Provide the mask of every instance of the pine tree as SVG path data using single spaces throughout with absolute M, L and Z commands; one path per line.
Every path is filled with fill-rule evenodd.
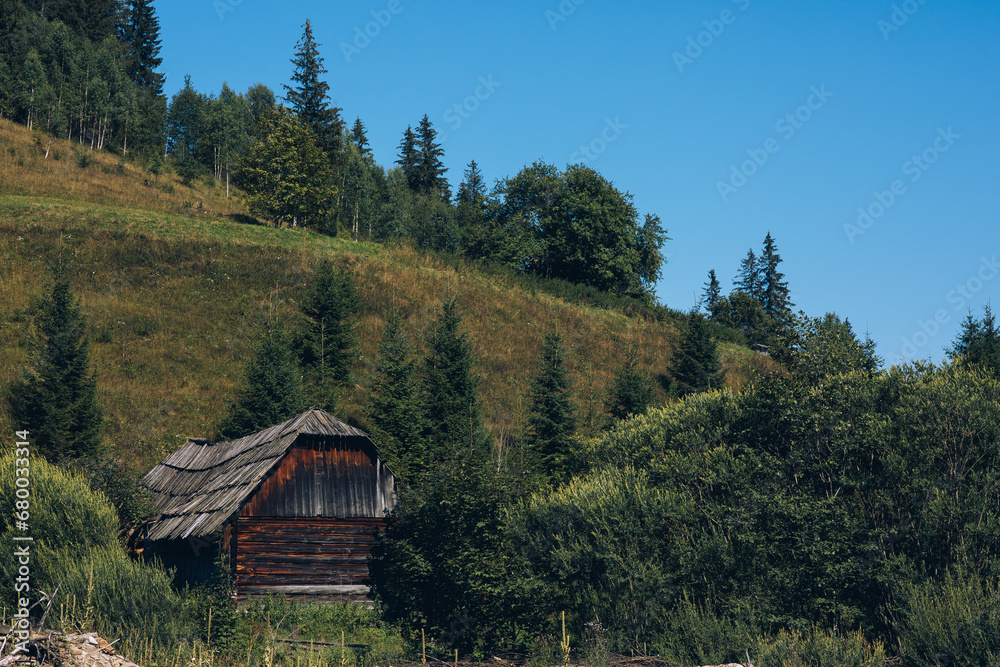
M 424 435 L 423 412 L 420 403 L 416 379 L 417 365 L 412 356 L 412 349 L 405 335 L 401 318 L 398 312 L 391 312 L 387 319 L 375 368 L 375 375 L 368 414 L 372 425 L 372 434 L 391 468 L 401 479 L 411 478 L 428 469 L 431 462 L 428 457 Z
M 300 310 L 308 319 L 302 354 L 302 363 L 306 370 L 311 403 L 333 412 L 336 408 L 336 383 L 346 384 L 350 381 L 351 367 L 356 356 L 357 338 L 355 330 L 360 298 L 354 283 L 345 273 L 335 270 L 331 262 L 324 260 L 316 272 L 311 285 L 300 305 Z
M 571 383 L 565 368 L 565 357 L 560 334 L 551 333 L 544 335 L 542 351 L 538 372 L 531 385 L 531 408 L 529 418 L 529 433 L 526 439 L 542 472 L 552 480 L 564 480 L 571 470 L 571 439 L 576 427 L 574 411 L 570 398 Z
M 420 180 L 419 169 L 419 157 L 417 152 L 416 139 L 411 127 L 409 125 L 403 135 L 395 163 L 399 165 L 411 191 L 418 192 Z
M 360 118 L 357 116 L 351 131 L 351 140 L 359 150 L 362 156 L 372 158 L 372 152 L 366 134 L 366 129 Z
M 471 160 L 463 175 L 464 179 L 460 185 L 457 195 L 457 203 L 468 203 L 476 206 L 480 206 L 485 202 L 486 196 L 486 186 L 480 170 L 475 160 Z
M 133 83 L 149 90 L 156 98 L 162 95 L 164 76 L 155 71 L 163 61 L 158 57 L 161 47 L 161 41 L 159 37 L 159 23 L 153 5 L 153 0 L 130 0 L 125 10 L 126 18 L 120 28 L 120 39 L 126 51 L 127 72 Z
M 702 315 L 693 311 L 687 318 L 687 329 L 678 353 L 678 363 L 673 373 L 675 390 L 681 396 L 722 387 L 725 374 L 718 358 L 716 344 L 709 332 Z
M 284 85 L 286 101 L 302 122 L 316 134 L 320 148 L 328 155 L 335 172 L 342 162 L 344 124 L 340 115 L 341 109 L 328 103 L 329 86 L 320 76 L 328 72 L 323 65 L 323 59 L 319 54 L 318 45 L 314 40 L 310 21 L 308 19 L 303 26 L 303 36 L 296 46 L 296 50 L 292 62 L 295 67 L 292 77 L 292 86 Z
M 31 432 L 31 440 L 48 459 L 54 461 L 89 456 L 96 454 L 100 443 L 101 413 L 96 397 L 96 375 L 89 370 L 89 342 L 86 332 L 86 320 L 79 301 L 74 299 L 70 280 L 60 277 L 55 281 L 50 294 L 36 301 L 32 306 L 34 325 L 31 364 L 25 369 L 19 386 L 12 392 L 13 402 L 12 406 L 16 423 Z
M 640 415 L 644 413 L 654 400 L 654 391 L 649 373 L 639 366 L 637 350 L 631 341 L 626 350 L 625 362 L 620 366 L 615 375 L 615 381 L 604 405 L 614 419 L 622 420 L 632 415 Z
M 204 117 L 207 100 L 192 87 L 190 75 L 185 75 L 184 87 L 172 97 L 167 116 L 167 152 L 176 160 L 179 172 L 188 182 L 204 167 L 197 158 L 202 139 L 200 135 L 204 129 Z
M 236 438 L 282 422 L 304 411 L 301 383 L 285 331 L 279 324 L 266 331 L 246 365 L 244 381 L 217 430 L 217 438 L 222 439 Z
M 734 277 L 734 285 L 737 291 L 741 291 L 753 299 L 762 302 L 763 300 L 763 293 L 760 276 L 760 267 L 758 258 L 752 249 L 749 249 L 746 257 L 741 261 L 739 273 Z
M 466 333 L 458 333 L 461 322 L 456 301 L 452 299 L 444 303 L 429 342 L 429 350 L 424 366 L 424 401 L 427 432 L 431 457 L 438 461 L 453 458 L 464 451 L 474 451 L 484 444 L 484 431 L 478 392 L 479 377 L 473 371 L 472 344 Z
M 708 275 L 709 280 L 705 284 L 705 289 L 703 294 L 702 303 L 704 307 L 709 313 L 711 317 L 715 317 L 718 306 L 721 296 L 721 291 L 720 284 L 716 276 L 714 269 L 711 269 Z
M 421 120 L 416 134 L 417 172 L 418 191 L 423 194 L 437 193 L 446 201 L 450 199 L 450 188 L 443 174 L 448 170 L 444 167 L 441 159 L 444 153 L 440 144 L 435 141 L 437 135 L 426 113 Z
M 759 278 L 762 303 L 765 313 L 777 323 L 785 323 L 791 315 L 791 308 L 795 305 L 789 301 L 789 290 L 783 274 L 778 270 L 778 266 L 782 260 L 778 252 L 773 239 L 768 231 L 765 239 L 762 252 L 759 261 Z
M 1000 333 L 991 307 L 988 303 L 984 309 L 982 320 L 975 319 L 970 311 L 962 325 L 960 333 L 957 339 L 947 351 L 950 358 L 954 360 L 958 360 L 966 367 L 980 367 L 990 372 L 996 377 L 1000 377 Z

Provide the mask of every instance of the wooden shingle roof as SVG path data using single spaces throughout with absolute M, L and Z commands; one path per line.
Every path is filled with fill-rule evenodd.
M 151 470 L 144 479 L 161 511 L 149 524 L 147 537 L 152 540 L 207 537 L 236 512 L 284 457 L 300 435 L 364 438 L 377 456 L 377 451 L 365 432 L 344 423 L 323 410 L 314 407 L 284 423 L 229 441 L 216 443 L 193 438 Z

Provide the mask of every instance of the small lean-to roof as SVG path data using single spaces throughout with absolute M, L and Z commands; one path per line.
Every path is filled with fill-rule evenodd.
M 363 438 L 377 458 L 378 452 L 366 433 L 339 420 L 323 410 L 314 407 L 284 423 L 229 441 L 216 443 L 200 439 L 191 439 L 148 473 L 144 479 L 161 511 L 149 524 L 148 538 L 154 540 L 208 536 L 237 511 L 287 453 L 300 435 Z

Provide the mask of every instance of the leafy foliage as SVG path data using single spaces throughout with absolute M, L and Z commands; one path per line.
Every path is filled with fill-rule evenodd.
M 317 144 L 315 134 L 284 108 L 277 107 L 265 114 L 258 124 L 258 138 L 250 146 L 241 163 L 241 182 L 247 191 L 246 202 L 251 212 L 274 221 L 276 227 L 286 223 L 308 225 L 320 225 L 332 211 L 336 194 L 328 158 Z

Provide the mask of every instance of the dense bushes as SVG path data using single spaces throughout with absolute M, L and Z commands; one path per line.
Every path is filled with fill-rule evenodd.
M 30 505 L 29 532 L 16 530 L 12 511 L 3 512 L 0 546 L 6 554 L 14 554 L 14 535 L 30 535 L 30 599 L 33 605 L 39 598 L 38 590 L 52 595 L 58 586 L 49 620 L 50 624 L 118 633 L 129 627 L 142 629 L 150 636 L 172 624 L 179 602 L 170 585 L 170 576 L 159 567 L 142 565 L 131 561 L 119 541 L 119 521 L 115 510 L 102 494 L 92 491 L 84 479 L 65 472 L 39 457 L 30 460 Z M 15 508 L 15 456 L 11 454 L 0 458 L 0 507 Z M 13 582 L 16 576 L 17 560 L 10 557 L 0 560 L 0 574 L 5 582 Z M 16 607 L 13 586 L 2 586 L 0 600 L 9 611 Z M 44 609 L 36 608 L 34 612 L 39 617 Z
M 582 636 L 584 624 L 600 622 L 614 651 L 654 650 L 683 664 L 740 660 L 748 650 L 754 663 L 783 654 L 790 664 L 877 664 L 888 645 L 914 664 L 987 664 L 997 652 L 996 580 L 1000 572 L 1000 383 L 976 370 L 918 365 L 877 373 L 865 369 L 824 377 L 813 385 L 787 375 L 768 377 L 746 393 L 710 392 L 630 420 L 590 445 L 583 457 L 590 470 L 558 488 L 543 489 L 517 503 L 512 495 L 493 495 L 491 508 L 509 504 L 501 522 L 492 508 L 488 522 L 454 520 L 458 505 L 480 506 L 486 494 L 453 476 L 416 504 L 402 496 L 399 526 L 412 525 L 404 541 L 390 530 L 390 551 L 424 575 L 424 591 L 448 591 L 449 599 L 475 599 L 480 608 L 504 609 L 512 622 L 503 629 L 534 624 L 566 611 L 573 635 Z M 455 573 L 488 570 L 490 585 L 453 575 L 446 590 L 438 577 L 448 569 L 415 557 L 424 550 L 450 552 Z M 429 602 L 412 597 L 401 606 L 426 614 Z M 423 618 L 414 626 L 445 628 L 442 622 Z M 464 492 L 443 491 L 465 483 Z M 944 575 L 959 566 L 963 575 Z

